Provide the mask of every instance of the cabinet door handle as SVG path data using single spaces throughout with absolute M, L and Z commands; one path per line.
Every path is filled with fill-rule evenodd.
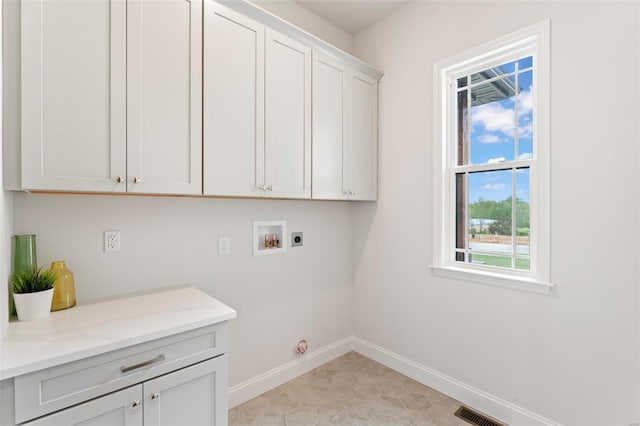
M 141 179 L 138 177 L 133 177 L 132 180 L 133 183 L 137 183 L 136 184 L 141 182 Z
M 264 191 L 265 189 L 265 185 L 260 185 L 256 186 L 256 189 Z
M 130 366 L 121 366 L 120 369 L 121 373 L 124 373 L 148 366 L 155 363 L 165 360 L 165 356 L 162 354 L 155 358 Z
M 155 399 L 159 398 L 159 393 L 151 393 L 149 396 L 149 397 L 151 400 L 155 400 Z
M 121 183 L 123 182 L 123 178 L 121 176 L 117 176 L 115 179 L 116 184 L 117 183 Z
M 270 185 L 265 188 L 265 189 L 269 191 L 273 191 L 273 187 L 274 186 Z
M 135 408 L 139 407 L 141 403 L 140 402 L 139 400 L 133 400 L 131 404 L 131 408 L 135 409 Z

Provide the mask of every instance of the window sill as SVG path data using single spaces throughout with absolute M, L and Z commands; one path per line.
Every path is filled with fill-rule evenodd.
M 432 265 L 430 267 L 435 275 L 447 278 L 461 280 L 522 291 L 539 294 L 548 295 L 554 286 L 553 284 L 528 278 L 511 276 L 511 275 L 452 267 L 453 266 L 438 266 Z

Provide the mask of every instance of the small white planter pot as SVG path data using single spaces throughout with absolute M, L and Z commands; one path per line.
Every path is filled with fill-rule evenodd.
M 30 321 L 46 317 L 50 314 L 54 289 L 53 288 L 48 290 L 39 292 L 31 293 L 13 294 L 18 318 L 21 321 Z

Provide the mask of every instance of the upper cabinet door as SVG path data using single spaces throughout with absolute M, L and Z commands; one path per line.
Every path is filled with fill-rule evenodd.
M 175 194 L 201 194 L 202 149 L 202 0 L 169 0 L 157 1 L 127 0 L 127 159 L 128 163 L 127 186 L 129 192 Z
M 312 136 L 312 159 L 313 163 L 312 172 L 312 198 L 317 199 L 347 199 L 347 188 L 343 185 L 344 149 L 345 90 L 345 85 L 347 81 L 347 72 L 344 65 L 315 51 L 313 51 L 313 98 L 312 119 L 313 123 Z
M 32 0 L 21 3 L 22 144 L 22 187 L 26 189 L 92 191 L 125 191 L 126 163 L 126 3 L 122 0 L 63 1 Z
M 264 188 L 264 26 L 210 0 L 205 0 L 204 37 L 204 195 L 262 196 Z
M 348 187 L 350 191 L 349 200 L 377 200 L 377 164 L 378 160 L 377 147 L 377 127 L 378 123 L 377 112 L 378 84 L 376 80 L 357 72 L 353 71 L 349 74 L 348 91 L 348 107 L 346 123 L 347 127 L 346 131 L 348 142 L 346 152 L 348 168 Z
M 266 195 L 271 197 L 294 198 L 311 198 L 311 49 L 277 32 L 267 29 L 266 34 L 265 119 L 265 173 Z

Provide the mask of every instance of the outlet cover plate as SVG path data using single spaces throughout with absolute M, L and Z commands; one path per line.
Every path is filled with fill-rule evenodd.
M 120 252 L 120 231 L 115 230 L 111 231 L 104 231 L 104 253 L 116 252 Z

